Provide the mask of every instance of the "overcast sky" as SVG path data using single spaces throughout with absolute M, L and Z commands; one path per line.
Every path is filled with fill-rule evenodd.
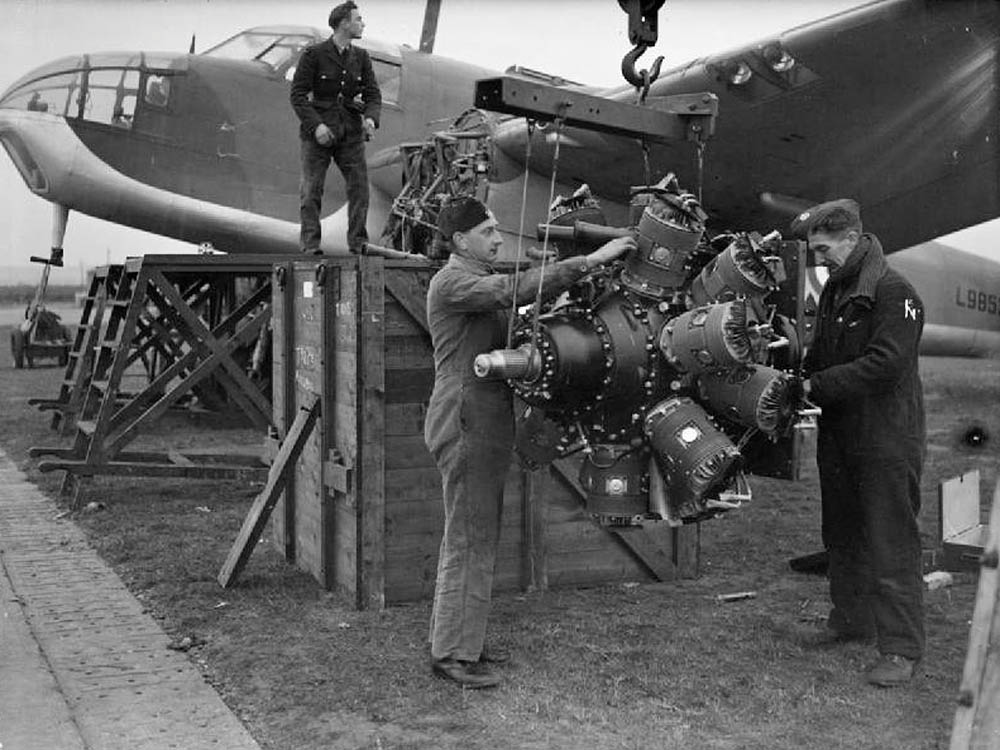
M 291 24 L 324 27 L 332 3 L 273 0 L 3 0 L 3 20 L 0 35 L 3 64 L 0 68 L 0 91 L 38 65 L 66 55 L 113 50 L 186 51 L 194 34 L 200 51 L 242 30 L 255 25 Z M 501 70 L 515 63 L 586 83 L 615 85 L 620 82 L 620 60 L 628 49 L 626 16 L 616 0 L 443 0 L 435 52 Z M 640 60 L 648 64 L 656 53 L 664 55 L 667 69 L 709 53 L 741 45 L 861 3 L 856 0 L 668 0 L 659 13 L 659 45 Z M 0 266 L 26 262 L 29 255 L 46 253 L 50 243 L 52 205 L 29 192 L 5 153 L 0 153 Z M 64 244 L 70 266 L 90 266 L 150 252 L 188 252 L 192 246 L 72 213 Z M 418 46 L 423 17 L 423 0 L 360 0 L 368 37 Z M 952 245 L 1000 259 L 1000 250 L 993 249 L 995 236 L 1000 235 L 1000 222 L 993 222 L 942 239 Z

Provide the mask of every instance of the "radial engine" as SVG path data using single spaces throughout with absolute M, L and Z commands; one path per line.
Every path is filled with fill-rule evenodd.
M 799 361 L 799 343 L 794 323 L 767 300 L 787 278 L 779 249 L 785 244 L 777 233 L 744 232 L 705 237 L 705 213 L 694 195 L 683 191 L 671 175 L 656 185 L 633 188 L 629 227 L 606 227 L 599 207 L 586 189 L 555 202 L 547 225 L 539 225 L 538 234 L 558 246 L 560 257 L 586 252 L 613 237 L 631 234 L 639 246 L 623 260 L 589 275 L 553 304 L 520 311 L 513 324 L 510 348 L 480 354 L 474 363 L 478 377 L 505 379 L 528 406 L 516 446 L 523 459 L 535 465 L 581 453 L 579 481 L 586 494 L 586 509 L 606 525 L 636 525 L 659 520 L 675 525 L 723 513 L 751 500 L 747 456 L 791 437 L 813 414 L 802 400 L 800 380 L 793 372 Z

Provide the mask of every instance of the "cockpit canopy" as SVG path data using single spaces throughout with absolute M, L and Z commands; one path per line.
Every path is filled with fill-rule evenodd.
M 328 35 L 319 29 L 299 26 L 268 26 L 248 29 L 204 51 L 202 55 L 237 61 L 251 61 L 262 62 L 276 71 L 286 68 L 295 61 L 304 47 L 324 40 Z
M 16 82 L 0 99 L 0 107 L 41 112 L 131 129 L 138 105 L 163 110 L 169 109 L 174 76 L 185 74 L 189 67 L 189 55 L 154 52 L 104 52 L 62 58 L 37 68 Z M 302 48 L 327 39 L 328 33 L 316 28 L 299 26 L 267 26 L 250 28 L 208 49 L 199 56 L 261 65 L 272 74 L 290 79 Z M 385 102 L 395 102 L 399 87 L 401 53 L 399 46 L 359 39 L 359 44 L 370 51 Z
M 329 37 L 329 32 L 314 27 L 292 26 L 264 26 L 247 29 L 212 47 L 200 54 L 205 56 L 237 61 L 263 63 L 275 73 L 291 80 L 300 53 L 308 45 L 321 42 Z M 362 39 L 355 42 L 371 54 L 376 75 L 382 88 L 383 101 L 395 102 L 398 94 L 401 58 L 402 54 L 399 45 L 386 43 L 368 39 Z

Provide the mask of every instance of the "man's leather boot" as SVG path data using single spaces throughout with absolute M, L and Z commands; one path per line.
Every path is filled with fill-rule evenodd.
M 915 673 L 918 661 L 896 654 L 885 654 L 867 671 L 867 681 L 871 684 L 881 687 L 894 687 L 902 685 L 910 681 Z
M 456 682 L 466 689 L 478 689 L 495 687 L 500 684 L 501 680 L 499 676 L 473 662 L 468 662 L 452 659 L 439 659 L 432 661 L 432 671 L 438 676 Z

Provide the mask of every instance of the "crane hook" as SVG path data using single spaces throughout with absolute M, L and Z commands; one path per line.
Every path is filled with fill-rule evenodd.
M 621 71 L 625 79 L 640 91 L 640 101 L 645 101 L 648 94 L 651 83 L 658 78 L 664 57 L 659 55 L 654 61 L 651 69 L 636 70 L 636 64 L 639 57 L 648 49 L 647 45 L 640 43 L 623 57 Z

